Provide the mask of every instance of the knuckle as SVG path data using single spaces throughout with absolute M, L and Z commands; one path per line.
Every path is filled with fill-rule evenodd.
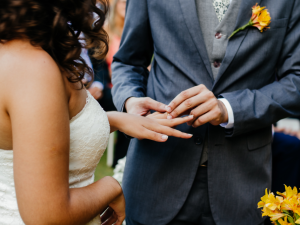
M 204 118 L 199 117 L 197 120 L 198 123 L 202 124 L 204 122 L 203 119 Z
M 191 108 L 192 106 L 192 101 L 189 99 L 187 99 L 184 103 L 187 108 Z
M 174 117 L 177 117 L 178 113 L 178 110 L 176 108 L 172 113 L 173 118 Z
M 144 102 L 146 105 L 150 104 L 150 98 L 148 97 L 147 96 L 144 100 Z
M 193 109 L 190 113 L 190 115 L 194 116 L 195 118 L 196 114 L 196 113 Z
M 206 86 L 204 84 L 200 84 L 199 87 L 201 90 L 206 89 Z
M 205 97 L 209 99 L 214 98 L 214 94 L 210 91 L 208 91 L 205 93 Z
M 218 100 L 216 99 L 212 99 L 211 101 L 211 105 L 214 107 L 218 105 Z
M 208 102 L 208 106 L 210 109 L 215 107 L 216 105 L 215 101 L 213 100 L 209 101 Z
M 187 98 L 189 95 L 189 91 L 187 90 L 183 91 L 180 93 L 180 95 L 182 98 Z
M 196 128 L 197 127 L 200 125 L 199 121 L 197 120 L 191 125 Z
M 209 97 L 211 98 L 215 98 L 215 94 L 214 96 L 213 92 L 209 91 L 208 94 Z
M 212 115 L 215 119 L 217 117 L 219 113 L 218 114 L 218 110 L 214 110 L 212 111 Z

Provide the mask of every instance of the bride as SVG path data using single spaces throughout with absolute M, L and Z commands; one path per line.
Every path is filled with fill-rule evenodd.
M 125 200 L 120 186 L 117 181 L 110 177 L 106 177 L 96 182 L 92 182 L 95 168 L 105 150 L 110 132 L 118 130 L 136 138 L 164 142 L 171 136 L 190 139 L 191 135 L 179 132 L 171 127 L 193 119 L 188 117 L 168 121 L 162 114 L 156 114 L 146 118 L 123 113 L 113 112 L 105 113 L 99 105 L 81 84 L 85 73 L 91 70 L 80 56 L 82 46 L 78 36 L 83 32 L 86 48 L 94 48 L 95 58 L 102 59 L 107 52 L 107 36 L 102 27 L 104 22 L 107 5 L 106 0 L 101 1 L 101 10 L 95 6 L 97 0 L 0 0 L 0 7 L 0 198 L 0 225 L 84 224 L 94 225 L 99 224 L 108 225 L 115 224 L 120 225 L 125 217 Z M 98 19 L 94 21 L 95 13 Z

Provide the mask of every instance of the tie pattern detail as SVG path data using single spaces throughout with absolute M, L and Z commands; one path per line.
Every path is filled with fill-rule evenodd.
M 219 22 L 221 22 L 225 15 L 228 9 L 230 4 L 230 0 L 213 0 L 213 4 L 218 18 Z

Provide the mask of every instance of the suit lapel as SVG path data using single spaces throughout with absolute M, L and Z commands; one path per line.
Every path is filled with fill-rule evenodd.
M 220 79 L 224 74 L 229 66 L 236 55 L 243 41 L 247 34 L 249 29 L 244 30 L 238 33 L 229 40 L 225 56 L 222 63 L 218 74 L 216 78 L 213 86 L 213 90 L 216 85 Z M 235 30 L 244 25 L 248 23 L 251 17 L 252 13 L 252 8 L 257 2 L 259 5 L 262 0 L 242 0 L 241 6 L 239 12 L 236 24 L 234 30 Z
M 197 49 L 206 68 L 207 72 L 213 80 L 213 76 L 209 59 L 204 41 L 199 21 L 197 13 L 195 0 L 179 0 L 179 4 L 180 4 L 183 15 L 190 34 Z

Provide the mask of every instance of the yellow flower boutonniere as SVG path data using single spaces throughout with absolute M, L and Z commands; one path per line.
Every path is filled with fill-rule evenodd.
M 229 39 L 233 36 L 240 31 L 244 30 L 245 28 L 253 26 L 254 27 L 256 27 L 262 32 L 271 27 L 268 27 L 271 22 L 271 19 L 270 14 L 267 9 L 264 8 L 266 7 L 260 7 L 257 3 L 256 5 L 252 7 L 252 16 L 248 24 L 245 25 L 241 27 L 234 31 L 228 39 Z

